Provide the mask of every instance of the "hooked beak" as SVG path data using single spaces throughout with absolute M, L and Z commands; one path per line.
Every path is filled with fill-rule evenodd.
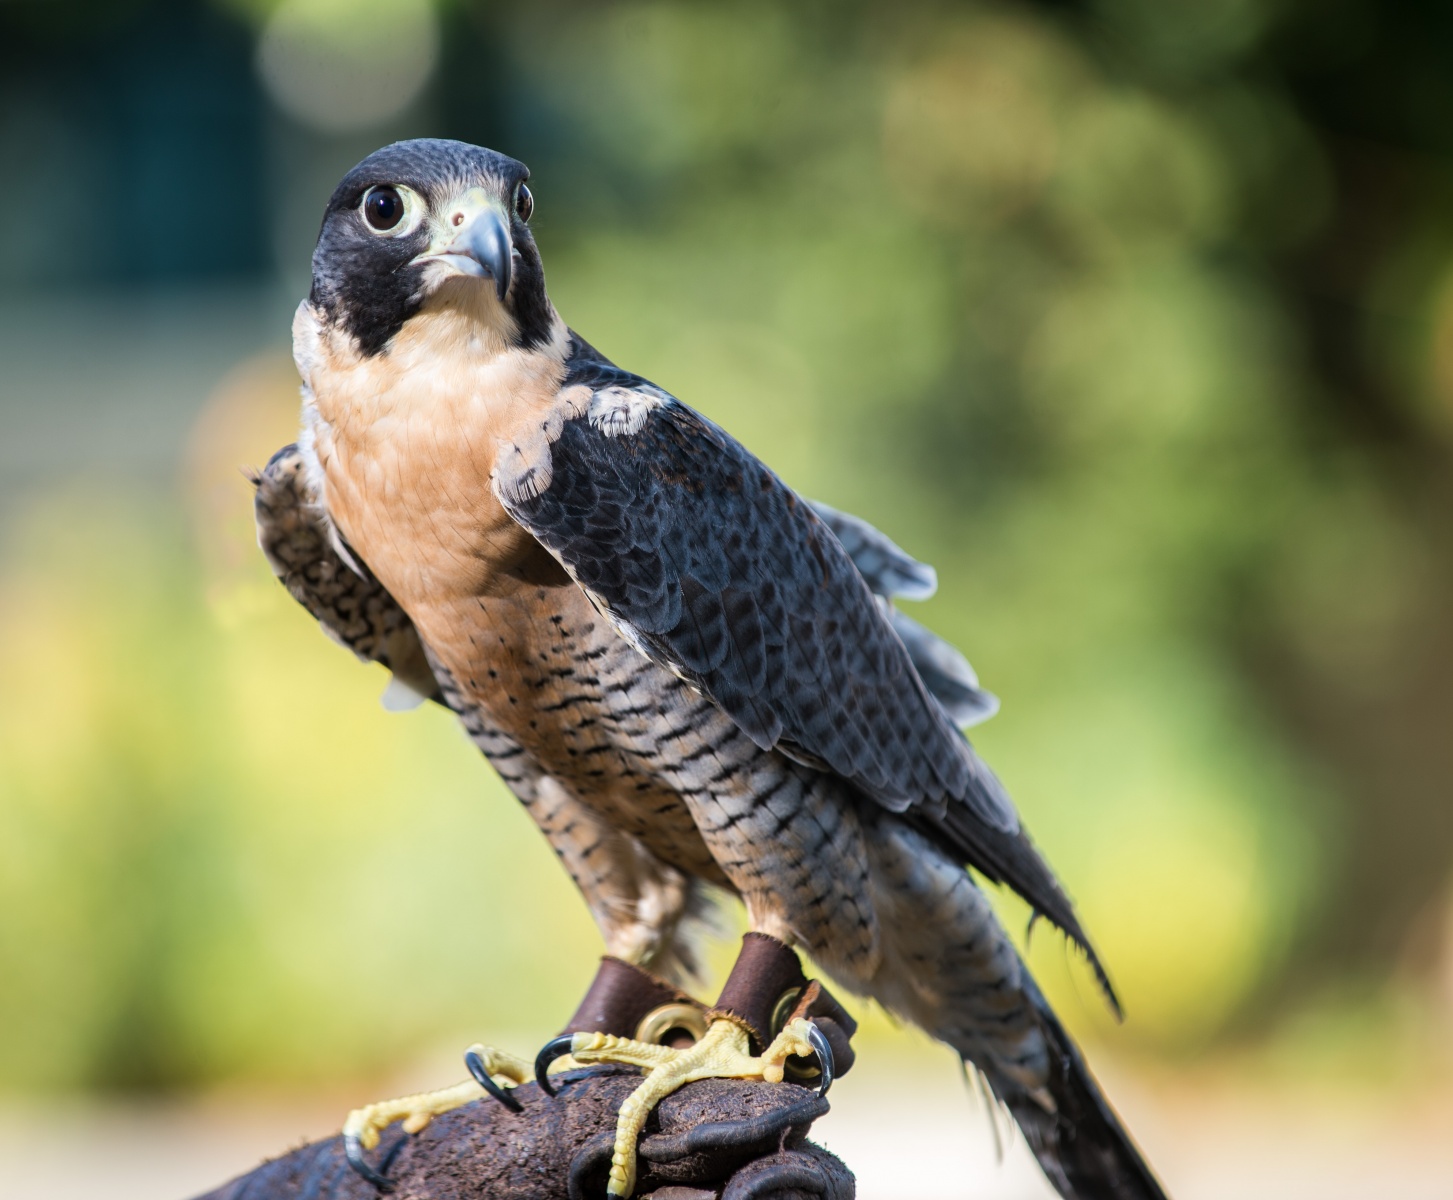
M 452 237 L 415 258 L 416 263 L 441 262 L 460 274 L 493 280 L 498 299 L 503 302 L 510 287 L 512 271 L 512 243 L 507 222 L 494 205 L 481 205 L 471 213 L 461 212 L 465 220 L 453 230 Z

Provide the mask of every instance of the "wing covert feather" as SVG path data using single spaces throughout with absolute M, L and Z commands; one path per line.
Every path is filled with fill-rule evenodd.
M 880 598 L 887 618 L 904 645 L 913 664 L 929 693 L 942 705 L 955 724 L 962 728 L 980 724 L 995 715 L 1000 707 L 997 697 L 982 688 L 972 666 L 958 649 L 893 606 L 894 599 L 925 600 L 935 592 L 938 582 L 934 568 L 915 559 L 870 523 L 818 501 L 807 501 L 839 540 L 873 593 Z

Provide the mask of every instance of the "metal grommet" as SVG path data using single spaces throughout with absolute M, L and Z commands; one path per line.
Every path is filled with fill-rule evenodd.
M 771 1023 L 771 1038 L 778 1036 L 787 1025 L 804 991 L 803 987 L 794 987 L 785 991 L 778 999 L 774 1007 Z M 818 1061 L 793 1057 L 784 1062 L 784 1076 L 790 1081 L 801 1084 L 817 1084 L 823 1073 Z
M 767 1041 L 774 1039 L 785 1027 L 803 991 L 802 987 L 793 987 L 781 994 L 773 1008 Z
M 783 1065 L 784 1078 L 791 1082 L 807 1086 L 819 1086 L 822 1072 L 817 1060 L 813 1060 L 791 1057 L 786 1060 Z
M 646 1014 L 639 1023 L 634 1040 L 651 1044 L 666 1044 L 664 1040 L 672 1031 L 678 1030 L 690 1036 L 693 1041 L 699 1041 L 706 1032 L 706 1020 L 704 1012 L 696 1006 L 684 1003 L 672 1003 L 659 1006 Z

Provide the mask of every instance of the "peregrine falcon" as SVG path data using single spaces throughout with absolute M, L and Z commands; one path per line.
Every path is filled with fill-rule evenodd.
M 852 1020 L 821 985 L 802 976 L 794 950 L 806 951 L 845 992 L 871 998 L 953 1048 L 1011 1113 L 1050 1181 L 1068 1199 L 1164 1195 L 969 873 L 1012 888 L 1084 950 L 1112 1005 L 1115 996 L 1065 893 L 1025 832 L 1011 800 L 960 729 L 995 709 L 961 654 L 897 611 L 892 599 L 930 594 L 935 576 L 866 522 L 801 498 L 729 434 L 647 379 L 617 366 L 564 323 L 547 294 L 524 164 L 488 149 L 437 139 L 386 146 L 349 171 L 329 200 L 292 336 L 304 396 L 300 437 L 256 477 L 259 542 L 285 586 L 339 642 L 394 672 L 387 700 L 446 704 L 539 825 L 583 893 L 608 949 L 590 993 L 537 1065 L 559 1058 L 640 1065 L 644 1082 L 620 1112 L 608 1191 L 632 1194 L 637 1140 L 653 1105 L 687 1081 L 708 1077 L 829 1079 L 850 1063 Z M 511 1105 L 510 1087 L 535 1073 L 527 1061 L 478 1045 L 466 1056 L 474 1081 L 357 1110 L 344 1128 L 358 1167 L 387 1188 L 362 1155 L 393 1119 L 416 1132 L 434 1115 L 489 1093 Z M 700 914 L 712 889 L 740 897 L 750 929 L 718 1004 L 707 1010 L 676 986 L 692 972 Z

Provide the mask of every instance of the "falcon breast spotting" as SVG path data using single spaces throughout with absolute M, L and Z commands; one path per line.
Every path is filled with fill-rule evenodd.
M 1068 1199 L 1159 1197 L 1163 1194 L 967 870 L 1012 888 L 1083 948 L 1113 1004 L 1109 983 L 1065 893 L 1025 832 L 1010 799 L 959 728 L 995 711 L 961 654 L 894 609 L 892 599 L 931 593 L 934 575 L 865 521 L 803 500 L 729 434 L 650 382 L 614 364 L 563 323 L 547 296 L 524 165 L 491 150 L 426 139 L 387 146 L 355 167 L 331 196 L 313 259 L 313 285 L 294 322 L 295 357 L 305 385 L 301 435 L 258 476 L 259 541 L 286 587 L 337 640 L 395 672 L 392 693 L 445 703 L 548 837 L 600 926 L 607 953 L 590 993 L 547 1056 L 639 1064 L 647 1074 L 620 1114 L 609 1191 L 632 1194 L 636 1139 L 653 1104 L 683 1082 L 707 1076 L 821 1079 L 850 1063 L 852 1020 L 821 986 L 802 977 L 795 950 L 806 951 L 842 992 L 870 998 L 939 1039 L 975 1068 L 1018 1123 L 1051 1183 Z M 364 1156 L 392 1119 L 415 1131 L 437 1113 L 532 1077 L 532 1064 L 479 1045 L 465 1085 L 358 1109 L 345 1128 L 355 1164 L 386 1187 Z M 709 1011 L 687 994 L 712 892 L 740 897 L 751 930 L 718 1004 Z

